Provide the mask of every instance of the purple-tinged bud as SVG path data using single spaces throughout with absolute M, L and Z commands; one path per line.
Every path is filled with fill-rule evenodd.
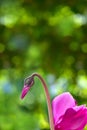
M 26 78 L 24 82 L 24 86 L 22 90 L 21 99 L 23 99 L 26 95 L 34 83 L 34 81 L 33 77 L 29 77 L 27 78 Z

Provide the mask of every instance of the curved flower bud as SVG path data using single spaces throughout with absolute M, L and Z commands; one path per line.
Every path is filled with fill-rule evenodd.
M 24 86 L 22 90 L 21 99 L 23 99 L 30 89 L 34 83 L 34 81 L 33 77 L 29 77 L 27 78 L 26 78 L 24 82 Z

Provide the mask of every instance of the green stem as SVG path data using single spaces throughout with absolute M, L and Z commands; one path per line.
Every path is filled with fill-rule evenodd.
M 54 130 L 54 124 L 53 117 L 52 108 L 51 104 L 50 97 L 47 86 L 44 80 L 39 74 L 35 73 L 31 75 L 33 76 L 31 77 L 37 76 L 39 78 L 43 85 L 46 97 L 48 109 L 49 118 L 50 126 L 50 130 Z

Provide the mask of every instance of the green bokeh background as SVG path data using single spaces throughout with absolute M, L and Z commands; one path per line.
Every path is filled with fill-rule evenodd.
M 35 83 L 33 87 L 28 94 L 23 100 L 20 99 L 21 91 L 24 83 L 24 78 L 30 75 L 35 72 L 40 73 L 47 83 L 51 98 L 51 100 L 57 95 L 63 92 L 68 91 L 72 94 L 77 101 L 79 105 L 82 104 L 87 104 L 87 0 L 79 0 L 75 1 L 65 0 L 57 1 L 59 0 L 13 0 L 0 0 L 0 130 L 49 130 L 48 115 L 46 102 L 45 98 L 44 91 L 40 82 L 35 77 Z M 84 129 L 87 130 L 87 128 Z

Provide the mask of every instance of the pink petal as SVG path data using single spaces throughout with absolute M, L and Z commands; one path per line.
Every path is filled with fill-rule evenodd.
M 57 128 L 60 126 L 60 129 L 63 130 L 83 130 L 85 126 L 87 123 L 87 108 L 84 106 L 75 106 L 77 107 L 70 108 L 66 111 L 65 115 L 62 117 L 62 121 L 58 124 L 57 124 L 56 128 Z M 55 129 L 57 130 L 59 129 L 57 129 Z
M 22 90 L 21 99 L 23 99 L 28 92 L 30 88 L 30 87 L 25 85 Z
M 53 111 L 54 121 L 55 124 L 58 123 L 59 120 L 60 122 L 59 118 L 64 115 L 65 112 L 68 108 L 73 107 L 76 105 L 75 101 L 71 94 L 68 92 L 66 92 L 54 98 L 52 102 L 52 107 Z

